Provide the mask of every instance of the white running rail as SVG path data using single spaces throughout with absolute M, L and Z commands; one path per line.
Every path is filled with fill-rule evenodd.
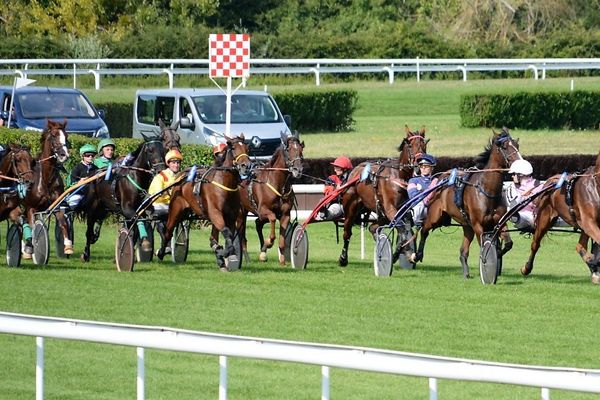
M 321 74 L 345 74 L 366 73 L 387 75 L 389 83 L 393 84 L 396 74 L 404 73 L 414 74 L 418 82 L 423 73 L 434 72 L 454 72 L 466 82 L 469 72 L 524 71 L 530 71 L 533 79 L 545 79 L 547 71 L 558 70 L 591 70 L 600 69 L 600 58 L 536 58 L 514 59 L 444 59 L 416 58 L 412 59 L 251 59 L 250 74 L 303 74 L 314 75 L 316 86 L 320 85 Z M 169 88 L 173 88 L 175 75 L 208 75 L 209 59 L 4 59 L 0 60 L 0 75 L 7 75 L 25 77 L 29 75 L 53 75 L 73 76 L 73 84 L 76 88 L 78 75 L 94 75 L 95 89 L 100 89 L 102 76 L 129 75 L 167 75 Z
M 144 400 L 145 394 L 144 348 L 218 355 L 220 368 L 219 400 L 227 400 L 227 357 L 241 357 L 311 364 L 321 366 L 322 376 L 322 400 L 329 400 L 329 369 L 333 367 L 429 378 L 429 400 L 437 400 L 437 379 L 490 382 L 529 386 L 541 388 L 541 399 L 550 400 L 550 389 L 600 393 L 600 370 L 591 370 L 506 364 L 442 357 L 369 348 L 342 346 L 226 335 L 153 326 L 141 326 L 107 323 L 0 312 L 0 333 L 36 336 L 37 357 L 36 362 L 36 400 L 44 399 L 44 338 L 68 339 L 137 347 L 137 400 Z

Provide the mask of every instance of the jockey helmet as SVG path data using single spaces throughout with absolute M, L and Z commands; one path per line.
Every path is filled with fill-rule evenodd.
M 213 154 L 215 155 L 218 153 L 222 152 L 227 149 L 227 144 L 225 143 L 219 143 L 213 147 Z
M 511 174 L 519 174 L 527 176 L 532 174 L 533 172 L 533 168 L 530 162 L 524 159 L 518 159 L 513 162 L 510 167 L 509 172 Z
M 180 151 L 176 149 L 173 149 L 166 153 L 165 160 L 168 164 L 170 160 L 177 160 L 182 161 L 183 159 L 183 157 Z
M 351 161 L 348 157 L 342 156 L 337 158 L 331 163 L 331 165 L 336 166 L 345 170 L 349 170 L 353 168 Z
M 435 166 L 436 164 L 436 159 L 432 155 L 426 154 L 421 154 L 417 159 L 417 164 L 420 165 L 428 165 Z
M 86 144 L 82 146 L 81 146 L 79 150 L 79 153 L 82 157 L 85 153 L 90 153 L 97 154 L 96 148 L 91 144 Z
M 116 147 L 116 145 L 114 141 L 110 138 L 105 138 L 100 141 L 97 148 L 98 153 L 100 153 L 104 147 L 109 146 L 113 146 L 113 149 L 117 148 Z

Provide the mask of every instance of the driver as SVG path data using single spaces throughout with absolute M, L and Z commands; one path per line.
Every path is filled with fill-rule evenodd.
M 522 159 L 517 159 L 511 165 L 509 171 L 512 177 L 512 181 L 508 186 L 505 193 L 509 209 L 514 207 L 519 203 L 528 197 L 540 191 L 543 187 L 539 180 L 532 178 L 533 168 L 529 161 Z M 518 230 L 532 230 L 534 227 L 535 202 L 531 202 L 510 219 Z
M 433 178 L 432 173 L 436 163 L 436 159 L 432 155 L 426 154 L 422 154 L 417 159 L 419 174 L 409 179 L 407 189 L 409 200 L 417 196 L 429 188 L 437 183 L 437 178 Z M 420 227 L 427 214 L 427 209 L 430 199 L 430 195 L 412 207 L 413 221 L 415 225 Z
M 334 170 L 334 174 L 328 176 L 325 181 L 324 193 L 325 197 L 335 190 L 338 189 L 345 184 L 353 167 L 351 161 L 348 157 L 342 156 L 336 158 L 331 164 Z M 317 215 L 316 220 L 334 220 L 342 217 L 344 214 L 340 196 L 338 198 L 327 205 L 326 209 L 321 211 Z

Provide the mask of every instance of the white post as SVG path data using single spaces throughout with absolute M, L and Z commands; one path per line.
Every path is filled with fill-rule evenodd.
M 573 91 L 574 89 L 574 81 L 575 80 L 571 79 L 570 84 L 570 91 Z
M 429 378 L 429 394 L 430 392 L 429 399 L 432 400 L 437 400 L 438 398 L 437 378 Z
M 219 384 L 219 400 L 227 400 L 227 356 L 219 356 L 220 375 Z
M 417 82 L 420 82 L 420 66 L 419 57 L 417 57 L 416 62 L 416 68 L 417 78 Z
M 44 337 L 36 337 L 36 400 L 43 400 L 44 396 Z
M 232 77 L 228 75 L 227 79 L 226 100 L 226 118 L 225 135 L 230 138 L 231 122 L 231 110 L 232 102 L 231 104 L 232 90 Z
M 360 234 L 361 240 L 361 259 L 364 259 L 365 257 L 365 223 L 363 222 L 361 222 L 361 236 Z
M 328 366 L 322 366 L 322 391 L 321 400 L 329 400 L 330 396 L 330 377 L 329 373 L 330 371 Z
M 76 71 L 77 73 L 76 63 L 73 63 L 73 87 L 74 89 L 78 88 L 76 86 Z
M 544 400 L 550 400 L 550 392 L 548 388 L 542 388 L 541 391 L 541 399 Z
M 145 361 L 144 348 L 142 347 L 137 347 L 137 376 L 136 380 L 137 388 L 137 400 L 145 400 L 145 364 L 144 359 Z

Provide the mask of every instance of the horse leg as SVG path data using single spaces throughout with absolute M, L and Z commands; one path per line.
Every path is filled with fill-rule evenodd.
M 345 219 L 344 221 L 343 246 L 338 262 L 341 267 L 346 267 L 348 264 L 348 252 L 349 242 L 352 235 L 352 226 L 354 219 L 356 215 L 357 208 L 357 204 L 353 203 L 346 211 Z
M 158 229 L 157 225 L 157 230 L 161 238 L 160 242 L 160 246 L 156 254 L 159 259 L 163 260 L 166 250 L 167 245 L 171 241 L 175 227 L 180 223 L 183 218 L 184 208 L 187 203 L 180 197 L 176 197 L 172 199 L 166 223 L 163 229 Z
M 281 266 L 285 265 L 285 250 L 286 242 L 285 237 L 290 221 L 290 217 L 289 213 L 283 213 L 279 221 L 280 228 L 279 231 L 279 247 L 278 245 L 279 253 L 279 262 Z
M 241 249 L 242 247 L 242 253 L 247 261 L 249 262 L 249 256 L 247 248 L 246 226 L 247 220 L 247 212 L 243 210 L 240 214 L 240 218 L 238 221 Z
M 80 257 L 82 262 L 88 262 L 90 258 L 91 249 L 91 245 L 93 241 L 94 237 L 94 229 L 95 219 L 92 215 L 88 215 L 87 218 L 86 238 L 86 242 L 84 250 Z
M 507 253 L 512 249 L 513 245 L 514 244 L 506 226 L 504 226 L 501 231 L 500 236 L 501 239 L 503 243 L 503 246 L 501 250 L 500 257 L 504 256 Z
M 536 219 L 535 229 L 530 248 L 530 253 L 527 263 L 519 270 L 524 277 L 530 274 L 533 268 L 536 254 L 540 247 L 541 240 L 552 226 L 552 220 L 553 218 L 551 208 L 547 207 L 538 210 L 538 215 Z
M 469 226 L 463 225 L 463 241 L 459 253 L 459 259 L 461 263 L 463 271 L 463 276 L 466 280 L 471 277 L 469 271 L 468 260 L 470 248 L 471 243 L 474 237 L 475 233 L 474 229 Z M 477 232 L 478 241 L 480 242 L 481 232 Z
M 598 252 L 597 247 L 600 242 L 600 229 L 596 224 L 596 218 L 582 218 L 580 225 L 582 231 L 586 232 L 585 235 L 593 240 L 592 247 L 592 252 L 587 252 L 587 246 L 582 246 L 582 242 L 584 234 L 580 235 L 580 240 L 577 246 L 580 250 L 578 254 L 582 254 L 581 250 L 584 250 L 586 254 L 584 260 L 590 269 L 592 276 L 591 274 L 592 283 L 596 284 L 600 284 L 600 274 L 598 271 Z M 587 238 L 583 243 L 587 244 Z
M 257 234 L 259 241 L 260 254 L 259 255 L 259 261 L 264 262 L 268 261 L 267 260 L 267 256 L 266 251 L 267 247 L 265 245 L 265 241 L 264 237 L 263 228 L 266 222 L 265 221 L 260 219 L 261 218 L 257 218 L 255 222 L 255 226 Z

